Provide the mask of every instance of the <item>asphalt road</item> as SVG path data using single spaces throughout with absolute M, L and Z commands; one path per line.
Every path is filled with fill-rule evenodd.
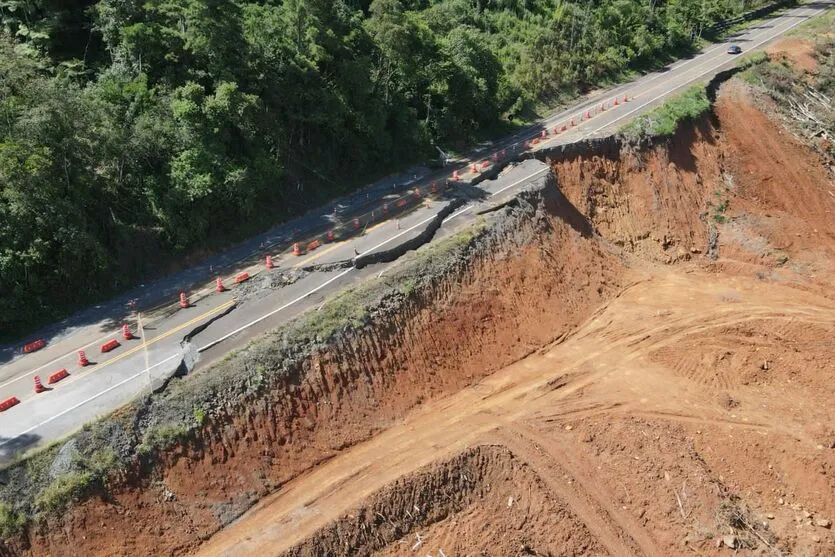
M 401 180 L 400 186 L 421 187 L 421 199 L 406 215 L 369 224 L 362 234 L 343 241 L 331 243 L 298 257 L 289 252 L 273 254 L 274 269 L 266 270 L 263 264 L 254 266 L 243 256 L 267 253 L 263 237 L 259 245 L 247 244 L 233 254 L 246 262 L 237 269 L 231 254 L 225 285 L 232 290 L 217 294 L 212 283 L 190 295 L 191 308 L 178 309 L 166 306 L 142 315 L 144 339 L 123 340 L 117 328 L 124 320 L 138 336 L 137 315 L 116 313 L 110 308 L 99 308 L 104 317 L 67 326 L 55 334 L 47 348 L 38 352 L 9 358 L 0 371 L 0 401 L 15 395 L 21 403 L 0 413 L 0 461 L 33 446 L 58 439 L 97 417 L 112 411 L 170 375 L 183 359 L 185 351 L 197 359 L 197 367 L 208 364 L 263 331 L 268 330 L 321 303 L 328 296 L 367 277 L 385 272 L 385 263 L 360 269 L 332 265 L 349 261 L 356 255 L 386 250 L 419 234 L 449 200 L 450 192 L 428 197 L 430 184 L 438 176 L 422 171 L 427 180 Z M 813 2 L 751 28 L 722 44 L 712 46 L 692 59 L 680 61 L 662 71 L 641 77 L 634 82 L 588 97 L 578 105 L 547 118 L 529 130 L 496 143 L 483 145 L 473 155 L 473 160 L 480 160 L 502 150 L 536 149 L 609 134 L 634 117 L 650 109 L 694 83 L 705 81 L 735 63 L 737 57 L 726 54 L 728 43 L 740 44 L 745 52 L 758 49 L 776 37 L 831 7 L 831 2 Z M 472 219 L 477 205 L 504 200 L 532 181 L 543 178 L 548 167 L 536 161 L 525 161 L 494 179 L 479 183 L 483 199 L 463 206 L 444 220 L 443 234 L 464 226 Z M 400 191 L 390 180 L 370 186 L 365 201 L 382 201 Z M 98 347 L 110 338 L 120 339 L 121 346 L 108 354 L 100 354 Z M 47 376 L 65 367 L 71 375 L 54 385 L 47 385 Z M 252 277 L 240 287 L 234 287 L 229 278 L 246 269 Z M 37 374 L 50 390 L 38 394 L 33 391 L 33 376 Z M 92 365 L 82 368 L 77 365 L 78 349 L 85 349 Z M 185 345 L 181 342 L 186 334 L 206 323 L 210 324 Z M 333 203 L 317 213 L 322 220 L 333 214 Z M 527 140 L 540 137 L 543 129 L 548 136 L 534 145 L 526 145 Z M 209 277 L 217 270 L 203 266 L 198 271 Z M 461 171 L 463 181 L 474 179 L 474 173 Z M 587 110 L 592 113 L 589 120 L 582 119 Z M 170 297 L 176 296 L 176 283 Z M 558 132 L 564 123 L 567 131 Z

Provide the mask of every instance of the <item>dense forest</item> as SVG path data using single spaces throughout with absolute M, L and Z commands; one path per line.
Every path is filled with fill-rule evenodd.
M 691 47 L 711 24 L 764 4 L 766 0 L 9 0 L 0 2 L 0 337 L 12 338 L 81 304 L 125 288 L 177 257 L 264 229 L 372 176 L 433 153 L 432 145 L 458 147 L 537 107 L 552 104 Z

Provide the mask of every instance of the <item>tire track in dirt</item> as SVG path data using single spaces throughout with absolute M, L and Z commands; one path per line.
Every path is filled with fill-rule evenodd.
M 646 531 L 631 518 L 625 515 L 609 497 L 596 487 L 594 480 L 582 470 L 591 468 L 589 463 L 580 463 L 565 451 L 558 448 L 558 443 L 546 443 L 541 433 L 519 422 L 496 431 L 501 443 L 533 469 L 560 498 L 564 499 L 592 533 L 615 555 L 644 555 L 661 557 L 665 555 L 658 547 Z M 571 488 L 560 482 L 567 474 L 571 480 Z M 616 546 L 614 540 L 619 542 Z

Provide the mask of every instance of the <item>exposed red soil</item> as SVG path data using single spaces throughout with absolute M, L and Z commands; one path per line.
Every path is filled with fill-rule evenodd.
M 474 263 L 463 280 L 441 286 L 442 291 L 393 322 L 384 323 L 357 339 L 326 350 L 307 362 L 303 384 L 288 384 L 266 396 L 260 405 L 248 409 L 244 415 L 230 415 L 228 422 L 210 424 L 199 444 L 168 454 L 162 478 L 154 485 L 115 489 L 111 500 L 84 503 L 68 518 L 59 535 L 35 536 L 32 554 L 62 554 L 69 540 L 86 554 L 132 555 L 145 550 L 155 553 L 180 552 L 194 547 L 262 496 L 345 450 L 402 421 L 404 414 L 425 401 L 451 394 L 506 366 L 573 329 L 620 287 L 621 268 L 618 259 L 555 218 L 555 229 L 540 236 L 540 242 L 519 253 L 504 253 L 500 246 L 493 257 Z M 92 535 L 102 530 L 120 535 Z
M 401 555 L 416 552 L 435 555 L 466 555 L 475 547 L 487 548 L 491 555 L 510 555 L 528 552 L 581 555 L 585 554 L 606 555 L 581 520 L 572 514 L 568 504 L 555 495 L 529 465 L 502 446 L 476 446 L 445 462 L 433 464 L 416 473 L 396 481 L 371 497 L 367 505 L 358 512 L 330 524 L 315 537 L 308 539 L 287 553 L 300 556 L 331 554 L 334 547 L 345 546 L 342 540 L 351 535 L 350 552 L 356 554 Z
M 593 224 L 600 236 L 580 236 L 559 213 L 548 216 L 552 229 L 520 251 L 474 263 L 464 279 L 372 334 L 329 350 L 310 361 L 304 383 L 274 391 L 260 405 L 207 429 L 202 446 L 172 454 L 158 487 L 115 490 L 114 500 L 85 503 L 61 528 L 35 539 L 31 554 L 119 554 L 188 552 L 220 527 L 233 512 L 264 496 L 253 509 L 198 548 L 201 555 L 355 554 L 412 555 L 612 554 L 649 555 L 757 553 L 835 554 L 835 536 L 826 522 L 835 518 L 835 285 L 832 264 L 835 247 L 835 190 L 815 157 L 756 109 L 738 87 L 721 91 L 714 122 L 704 121 L 647 153 L 574 157 L 552 165 L 563 193 Z M 714 236 L 718 259 L 704 257 Z
M 772 60 L 787 60 L 794 66 L 806 72 L 811 73 L 815 72 L 818 67 L 818 63 L 814 53 L 814 42 L 795 37 L 787 37 L 779 40 L 768 47 L 767 52 Z

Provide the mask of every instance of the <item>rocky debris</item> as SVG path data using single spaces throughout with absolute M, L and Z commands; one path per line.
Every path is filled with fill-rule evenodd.
M 72 472 L 74 468 L 74 463 L 78 458 L 79 454 L 76 439 L 72 439 L 63 445 L 54 459 L 51 464 L 49 472 L 51 478 L 54 479 L 58 476 Z
M 831 528 L 832 524 L 831 520 L 824 518 L 816 518 L 814 521 L 815 526 L 828 529 Z

